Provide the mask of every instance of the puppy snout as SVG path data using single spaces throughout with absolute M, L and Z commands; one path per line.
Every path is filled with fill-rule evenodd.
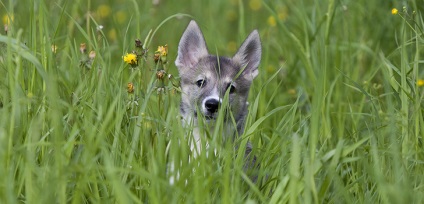
M 217 112 L 219 107 L 220 103 L 217 99 L 209 99 L 205 101 L 205 106 L 206 110 L 210 113 L 214 113 Z

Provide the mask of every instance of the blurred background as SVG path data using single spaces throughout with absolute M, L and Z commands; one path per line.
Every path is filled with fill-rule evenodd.
M 1 0 L 0 5 L 1 24 L 0 34 L 0 161 L 6 168 L 0 168 L 0 196 L 10 203 L 21 201 L 48 203 L 90 203 L 108 201 L 117 203 L 142 202 L 154 203 L 207 202 L 239 203 L 251 199 L 259 202 L 290 203 L 422 203 L 424 199 L 423 137 L 424 127 L 423 97 L 424 89 L 423 50 L 424 22 L 422 16 L 424 5 L 422 0 L 214 0 L 207 1 L 170 0 Z M 188 162 L 181 166 L 181 180 L 175 187 L 168 184 L 167 166 L 171 157 L 188 158 L 188 146 L 169 146 L 172 139 L 183 141 L 186 133 L 179 123 L 179 89 L 168 82 L 169 95 L 158 95 L 154 87 L 157 83 L 153 54 L 159 46 L 168 45 L 166 71 L 179 78 L 174 64 L 179 39 L 191 19 L 196 20 L 204 34 L 210 54 L 233 55 L 247 35 L 255 28 L 260 32 L 263 50 L 259 76 L 254 82 L 250 93 L 251 109 L 247 127 L 253 129 L 248 137 L 261 164 L 261 177 L 270 179 L 263 183 L 245 184 L 241 171 L 233 170 L 234 151 L 216 160 L 204 156 L 198 165 Z M 148 53 L 134 69 L 124 62 L 122 57 L 136 49 L 134 43 L 137 38 L 144 42 L 148 37 Z M 195 167 L 198 174 L 191 174 Z
M 159 45 L 168 44 L 170 62 L 175 59 L 178 41 L 188 22 L 193 19 L 199 23 L 205 36 L 210 52 L 216 52 L 221 55 L 232 55 L 250 31 L 258 28 L 263 42 L 264 57 L 261 71 L 272 73 L 283 67 L 283 74 L 289 78 L 284 84 L 288 89 L 300 83 L 292 80 L 305 74 L 301 60 L 295 48 L 300 43 L 304 50 L 319 43 L 320 37 L 325 34 L 327 14 L 328 2 L 287 0 L 283 1 L 241 0 L 215 1 L 183 1 L 161 0 L 146 1 L 124 0 L 108 1 L 92 0 L 84 1 L 80 0 L 72 1 L 44 1 L 46 4 L 37 4 L 32 1 L 11 1 L 3 1 L 0 13 L 4 25 L 13 21 L 13 26 L 9 25 L 9 29 L 22 29 L 23 40 L 30 44 L 30 34 L 38 28 L 37 19 L 30 19 L 33 13 L 36 18 L 42 17 L 36 13 L 42 5 L 48 13 L 45 17 L 49 18 L 46 26 L 54 36 L 48 36 L 49 40 L 55 43 L 59 53 L 68 40 L 74 41 L 78 44 L 87 41 L 87 36 L 82 35 L 76 24 L 87 32 L 95 31 L 100 25 L 109 46 L 108 51 L 118 63 L 120 56 L 133 49 L 133 40 L 138 39 L 144 40 L 148 33 L 158 27 L 160 23 L 170 16 L 177 15 L 159 28 L 152 40 L 152 49 Z M 368 69 L 372 60 L 368 53 L 382 51 L 386 54 L 390 54 L 397 46 L 395 39 L 397 30 L 403 19 L 390 15 L 391 9 L 396 7 L 401 11 L 403 6 L 412 13 L 412 8 L 417 8 L 419 13 L 424 6 L 413 1 L 373 1 L 359 0 L 355 1 L 345 0 L 334 2 L 334 12 L 330 14 L 333 18 L 328 43 L 333 46 L 354 46 L 361 48 L 355 53 L 344 52 L 348 55 L 355 55 L 356 59 L 351 58 L 348 66 L 340 64 L 340 57 L 334 59 L 331 65 L 349 73 L 364 74 Z M 295 42 L 291 35 L 295 35 L 299 42 Z M 171 72 L 175 73 L 175 69 L 171 68 Z M 88 44 L 89 48 L 93 46 Z

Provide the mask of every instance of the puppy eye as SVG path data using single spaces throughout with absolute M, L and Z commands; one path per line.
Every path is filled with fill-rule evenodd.
M 234 93 L 236 88 L 235 87 L 234 85 L 230 84 L 229 84 L 227 88 L 227 91 L 228 89 L 230 94 Z
M 205 86 L 206 82 L 204 79 L 199 79 L 201 80 L 196 81 L 196 85 L 200 88 L 201 88 Z

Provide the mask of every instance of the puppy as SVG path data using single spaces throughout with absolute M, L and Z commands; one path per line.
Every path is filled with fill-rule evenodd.
M 252 82 L 258 74 L 258 68 L 261 58 L 261 44 L 259 35 L 257 29 L 251 32 L 242 44 L 235 55 L 231 57 L 218 56 L 209 54 L 205 40 L 199 27 L 195 21 L 191 21 L 182 36 L 179 43 L 178 50 L 178 55 L 175 62 L 180 76 L 181 82 L 182 97 L 180 106 L 180 110 L 183 120 L 184 126 L 193 126 L 193 140 L 190 145 L 195 156 L 201 152 L 201 139 L 205 138 L 199 130 L 198 125 L 201 120 L 209 124 L 213 124 L 218 119 L 218 113 L 224 113 L 224 129 L 221 134 L 223 139 L 230 139 L 234 141 L 235 137 L 242 134 L 244 130 L 245 119 L 248 112 L 248 104 L 247 102 L 249 90 Z M 228 107 L 223 111 L 219 111 L 223 104 L 223 98 L 228 93 Z M 247 159 L 253 147 L 248 142 L 245 153 Z M 250 167 L 255 163 L 255 158 L 250 159 L 249 165 L 245 164 L 245 169 Z M 215 127 L 209 126 L 211 133 Z

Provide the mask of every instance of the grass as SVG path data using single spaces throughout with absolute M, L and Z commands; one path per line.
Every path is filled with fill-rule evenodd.
M 0 2 L 0 16 L 8 31 L 1 29 L 0 42 L 0 188 L 0 203 L 371 203 L 424 203 L 424 159 L 422 139 L 424 132 L 423 86 L 418 81 L 424 79 L 423 61 L 424 33 L 423 8 L 419 1 L 410 0 L 400 1 L 308 1 L 235 1 L 161 1 L 155 6 L 152 1 L 34 1 L 10 1 Z M 205 136 L 211 146 L 219 150 L 217 155 L 206 157 L 204 152 L 190 162 L 189 131 L 183 128 L 179 119 L 179 100 L 178 73 L 174 65 L 179 39 L 191 18 L 198 22 L 203 31 L 211 53 L 232 55 L 250 31 L 257 28 L 261 35 L 263 51 L 260 73 L 251 88 L 249 113 L 245 132 L 235 143 L 223 142 L 218 134 Z M 261 164 L 257 173 L 260 181 L 252 183 L 242 169 L 242 160 L 236 153 L 243 150 L 248 139 L 253 143 L 254 153 Z M 135 49 L 134 39 L 140 39 L 147 54 L 134 69 L 121 58 Z M 168 47 L 167 63 L 163 65 L 153 61 L 155 50 L 166 43 Z M 168 180 L 174 175 L 167 170 L 172 161 L 180 177 L 173 186 Z M 174 76 L 172 80 L 155 78 L 159 68 Z M 127 93 L 128 82 L 134 85 L 134 93 Z M 398 8 L 399 14 L 391 15 L 391 8 Z M 79 51 L 85 42 L 86 52 Z

